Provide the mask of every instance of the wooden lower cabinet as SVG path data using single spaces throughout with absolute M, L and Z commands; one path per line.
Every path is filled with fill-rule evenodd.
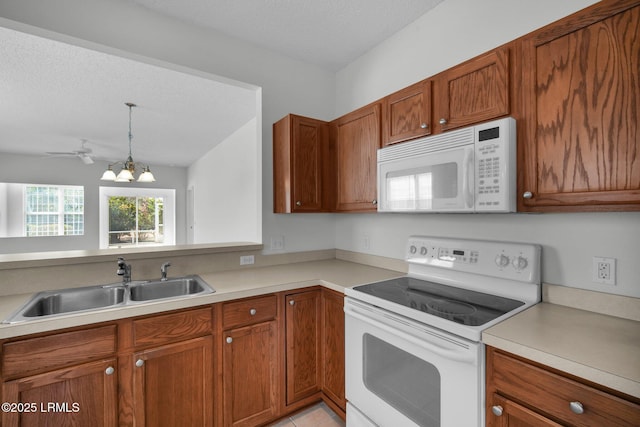
M 278 358 L 277 346 L 278 342 L 277 331 L 277 322 L 275 320 L 239 328 L 223 332 L 223 370 L 222 374 L 223 388 L 223 426 L 256 426 L 273 419 L 277 416 L 278 406 L 277 380 Z
M 606 426 L 611 427 L 636 427 L 640 425 L 640 404 L 636 401 L 629 400 L 588 384 L 566 374 L 491 347 L 487 347 L 486 425 L 489 427 L 554 426 L 562 425 L 580 427 Z
M 213 425 L 213 341 L 211 336 L 207 336 L 139 352 L 133 355 L 134 371 L 134 407 L 136 426 L 150 426 L 158 427 L 185 426 L 204 427 Z
M 320 334 L 321 319 L 320 315 L 321 291 L 317 289 L 286 295 L 285 299 L 286 365 L 286 405 L 290 405 L 304 398 L 314 395 L 320 391 L 321 371 Z
M 2 401 L 10 403 L 9 411 L 2 410 L 2 427 L 42 427 L 77 426 L 114 427 L 118 425 L 118 420 L 116 359 L 113 358 L 60 369 L 4 382 L 2 389 Z
M 344 327 L 343 294 L 318 286 L 166 313 L 119 320 L 107 323 L 0 341 L 0 380 L 2 401 L 16 404 L 15 410 L 1 413 L 2 427 L 49 426 L 135 427 L 190 426 L 201 427 L 222 426 L 257 426 L 266 424 L 322 399 L 341 416 L 345 417 L 344 366 Z M 36 405 L 26 409 L 17 403 Z
M 322 308 L 322 320 L 323 324 L 322 343 L 323 364 L 322 387 L 323 393 L 330 401 L 326 402 L 335 410 L 344 412 L 346 409 L 345 386 L 345 339 L 344 308 L 344 294 L 326 289 L 323 289 Z

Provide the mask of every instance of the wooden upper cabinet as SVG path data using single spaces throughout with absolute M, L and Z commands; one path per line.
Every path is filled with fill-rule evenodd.
M 325 200 L 331 193 L 326 191 L 324 187 L 329 175 L 323 169 L 328 166 L 326 158 L 329 152 L 329 134 L 327 122 L 305 117 L 290 114 L 273 124 L 274 206 L 274 213 L 311 212 L 318 212 L 326 209 Z
M 388 145 L 428 135 L 431 133 L 431 80 L 426 80 L 417 83 L 388 96 L 383 99 L 383 145 Z
M 377 211 L 377 151 L 381 145 L 381 104 L 378 102 L 361 108 L 345 115 L 332 122 L 335 142 L 336 194 L 336 211 Z
M 434 118 L 438 132 L 466 126 L 504 116 L 510 113 L 509 81 L 510 71 L 510 47 L 503 47 L 482 55 L 444 72 L 436 77 L 437 91 L 436 110 Z
M 597 3 L 593 6 L 537 31 L 523 40 L 523 86 L 524 130 L 518 134 L 522 142 L 519 163 L 521 169 L 519 210 L 532 211 L 573 211 L 640 210 L 640 40 L 640 6 L 633 0 L 608 0 Z

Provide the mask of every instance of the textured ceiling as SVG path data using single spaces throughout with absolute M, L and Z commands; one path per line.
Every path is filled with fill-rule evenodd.
M 0 151 L 45 156 L 47 152 L 71 152 L 85 148 L 91 150 L 92 158 L 110 161 L 123 160 L 127 155 L 128 110 L 124 103 L 133 102 L 139 106 L 133 110 L 133 160 L 156 165 L 188 166 L 256 115 L 256 95 L 254 90 L 163 68 L 11 30 L 0 28 Z M 340 69 L 432 8 L 443 0 L 118 0 L 132 2 L 156 12 L 196 25 L 204 26 L 297 59 L 315 64 L 330 70 Z
M 232 85 L 27 34 L 0 27 L 0 123 L 0 151 L 45 156 L 45 152 L 70 152 L 81 149 L 83 139 L 93 158 L 111 161 L 124 160 L 128 153 L 128 131 L 129 109 L 123 104 L 128 101 L 138 105 L 132 111 L 133 160 L 156 165 L 187 166 L 256 116 L 256 90 Z
M 180 0 L 125 0 L 167 15 L 195 24 L 212 28 L 226 34 L 270 49 L 301 60 L 319 65 L 330 70 L 337 71 L 434 7 L 443 0 Z

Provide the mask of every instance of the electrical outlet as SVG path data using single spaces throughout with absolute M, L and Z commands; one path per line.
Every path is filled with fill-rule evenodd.
M 240 265 L 250 265 L 255 263 L 255 259 L 254 255 L 250 255 L 248 256 L 240 256 Z
M 616 270 L 616 258 L 593 257 L 593 267 L 592 280 L 597 283 L 612 285 L 616 284 L 615 274 Z
M 270 242 L 270 249 L 273 250 L 284 250 L 284 236 L 280 235 L 281 236 L 277 236 L 271 237 Z

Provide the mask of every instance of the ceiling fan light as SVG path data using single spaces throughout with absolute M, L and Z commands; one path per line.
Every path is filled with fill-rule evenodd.
M 110 165 L 108 168 L 103 174 L 101 178 L 101 180 L 110 181 L 116 181 L 116 176 Z
M 119 172 L 115 180 L 117 182 L 130 182 L 134 180 L 133 174 L 128 169 L 124 168 Z
M 143 172 L 139 177 L 137 181 L 140 182 L 155 182 L 155 178 L 153 174 L 151 172 L 148 166 L 146 166 Z

